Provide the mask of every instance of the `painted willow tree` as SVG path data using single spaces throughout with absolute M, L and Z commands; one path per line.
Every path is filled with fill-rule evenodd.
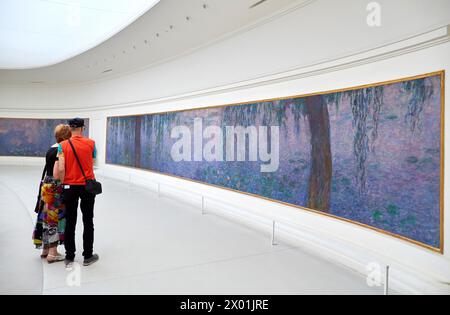
M 259 122 L 263 125 L 277 124 L 279 126 L 286 126 L 288 112 L 287 108 L 290 107 L 294 116 L 296 131 L 300 132 L 302 121 L 307 120 L 309 126 L 311 137 L 311 170 L 309 178 L 307 206 L 309 208 L 325 212 L 329 212 L 330 208 L 331 186 L 332 174 L 332 162 L 330 128 L 330 122 L 327 99 L 321 95 L 306 98 L 290 99 L 262 103 L 250 105 L 224 107 L 224 124 L 251 126 Z
M 309 188 L 307 206 L 308 208 L 318 210 L 329 213 L 330 209 L 332 174 L 333 174 L 332 167 L 331 139 L 330 134 L 330 120 L 328 106 L 325 97 L 321 95 L 308 97 L 305 99 L 304 112 L 309 124 L 311 139 L 311 168 L 309 180 Z
M 338 110 L 341 102 L 345 99 L 349 101 L 352 110 L 354 138 L 353 143 L 353 150 L 356 166 L 356 179 L 359 196 L 366 194 L 367 188 L 367 180 L 368 158 L 370 153 L 375 153 L 382 111 L 384 104 L 384 99 L 385 85 L 368 88 L 353 90 L 341 93 L 325 95 L 325 102 L 329 105 L 334 104 Z M 407 97 L 406 106 L 406 111 L 404 115 L 404 120 L 409 127 L 412 134 L 420 132 L 422 116 L 426 103 L 434 94 L 433 87 L 427 84 L 427 78 L 402 82 L 398 85 L 399 93 L 403 93 Z M 391 105 L 396 106 L 402 106 L 399 96 L 399 103 Z
M 136 135 L 139 135 L 139 143 L 136 143 L 136 150 L 140 155 L 136 157 L 136 161 L 141 167 L 142 157 L 145 156 L 146 165 L 143 167 L 152 170 L 160 171 L 163 169 L 159 169 L 170 156 L 171 155 L 167 153 L 168 145 L 167 141 L 172 138 L 170 137 L 171 129 L 177 125 L 180 125 L 180 113 L 174 112 L 170 112 L 164 113 L 151 114 L 140 117 L 136 124 Z M 142 151 L 142 145 L 146 145 L 144 151 Z
M 384 101 L 384 86 L 377 86 L 377 87 L 354 90 L 346 92 L 341 94 L 341 98 L 346 97 L 350 102 L 352 112 L 353 120 L 354 137 L 353 144 L 353 150 L 356 166 L 356 179 L 358 191 L 361 196 L 365 193 L 367 185 L 367 168 L 369 153 L 375 151 L 376 147 L 375 145 L 378 138 L 378 134 L 381 112 Z M 339 106 L 339 99 L 337 99 L 336 105 Z
M 241 124 L 250 125 L 256 123 L 258 116 L 262 124 L 277 123 L 281 126 L 286 124 L 288 112 L 286 108 L 290 106 L 295 122 L 297 132 L 300 132 L 302 124 L 306 121 L 309 127 L 311 148 L 311 164 L 308 189 L 307 204 L 308 208 L 325 212 L 330 212 L 333 171 L 333 160 L 331 148 L 331 132 L 329 107 L 335 106 L 337 113 L 343 100 L 349 102 L 352 114 L 353 136 L 353 151 L 356 167 L 356 176 L 357 190 L 361 198 L 367 191 L 367 174 L 369 153 L 375 153 L 384 101 L 384 95 L 385 85 L 343 92 L 292 99 L 249 105 L 226 107 L 224 111 L 224 122 L 230 124 Z M 408 98 L 406 106 L 405 120 L 412 133 L 420 132 L 421 118 L 426 102 L 433 94 L 433 88 L 426 84 L 426 79 L 403 82 L 399 86 L 400 92 L 405 94 Z M 403 104 L 392 104 L 399 106 Z

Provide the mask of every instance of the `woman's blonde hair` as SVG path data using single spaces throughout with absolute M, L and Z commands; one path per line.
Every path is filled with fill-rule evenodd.
M 60 143 L 71 138 L 72 135 L 70 127 L 68 125 L 60 124 L 55 129 L 55 137 L 57 141 L 57 143 Z

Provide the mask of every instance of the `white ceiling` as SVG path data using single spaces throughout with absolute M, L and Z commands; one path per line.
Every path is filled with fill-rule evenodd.
M 299 0 L 183 0 L 163 0 L 128 27 L 102 44 L 80 55 L 59 64 L 43 68 L 28 70 L 0 70 L 0 84 L 21 84 L 36 85 L 59 84 L 72 84 L 104 79 L 151 66 L 196 49 L 213 41 L 258 22 L 285 8 L 303 1 Z M 262 2 L 255 7 L 250 8 L 258 2 Z

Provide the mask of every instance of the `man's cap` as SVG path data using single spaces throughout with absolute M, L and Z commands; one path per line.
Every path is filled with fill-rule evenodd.
M 85 127 L 85 124 L 84 119 L 79 118 L 75 118 L 68 121 L 68 125 L 72 128 L 80 128 Z

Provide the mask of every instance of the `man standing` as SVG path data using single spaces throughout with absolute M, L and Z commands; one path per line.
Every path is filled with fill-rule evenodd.
M 80 206 L 83 218 L 84 232 L 83 234 L 84 260 L 83 266 L 88 266 L 93 264 L 99 260 L 99 256 L 93 253 L 94 233 L 94 222 L 93 224 L 94 213 L 95 195 L 86 191 L 86 180 L 90 180 L 95 179 L 93 167 L 97 152 L 94 141 L 82 136 L 85 129 L 84 119 L 76 118 L 68 122 L 72 132 L 72 138 L 61 143 L 58 148 L 59 166 L 59 174 L 64 188 L 63 195 L 66 211 L 66 228 L 65 232 L 66 266 L 70 267 L 74 261 L 76 251 L 75 238 L 75 234 L 77 219 L 77 214 L 79 201 L 81 201 Z

